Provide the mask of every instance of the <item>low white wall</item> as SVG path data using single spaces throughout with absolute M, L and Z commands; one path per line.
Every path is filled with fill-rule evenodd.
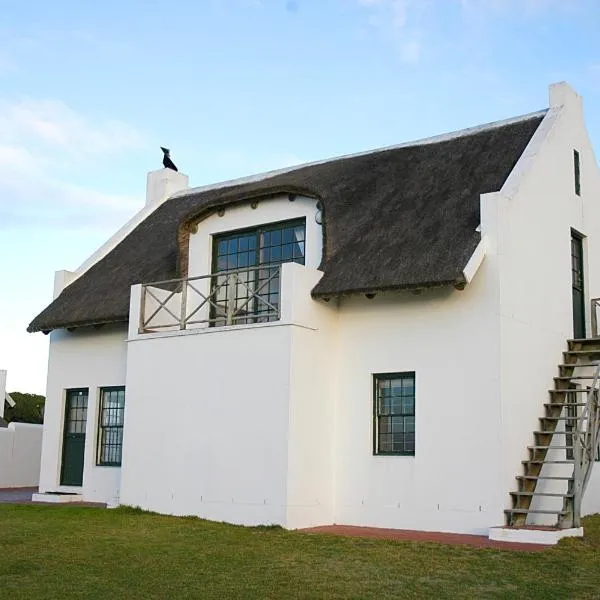
M 126 361 L 126 340 L 127 330 L 125 326 L 107 326 L 100 329 L 82 328 L 71 332 L 60 330 L 51 332 L 48 373 L 47 394 L 45 406 L 43 443 L 40 476 L 40 492 L 63 491 L 82 493 L 85 500 L 112 503 L 118 503 L 121 472 L 119 467 L 96 466 L 98 430 L 98 411 L 100 388 L 125 385 Z M 66 389 L 85 388 L 89 389 L 86 432 L 83 487 L 60 486 L 60 479 L 65 411 Z
M 43 425 L 19 423 L 10 423 L 7 428 L 0 428 L 0 488 L 23 487 L 32 487 L 37 486 L 39 481 Z

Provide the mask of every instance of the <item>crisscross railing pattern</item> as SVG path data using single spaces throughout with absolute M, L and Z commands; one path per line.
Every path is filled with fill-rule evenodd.
M 139 333 L 145 333 L 162 330 L 184 330 L 191 326 L 220 326 L 274 321 L 280 319 L 280 265 L 265 265 L 261 266 L 226 271 L 190 278 L 161 281 L 142 285 Z
M 600 405 L 599 398 L 600 392 L 599 388 L 600 380 L 600 362 L 594 372 L 592 383 L 588 390 L 585 404 L 577 419 L 573 434 L 573 455 L 574 461 L 573 484 L 573 527 L 579 527 L 581 518 L 581 503 L 594 465 L 600 437 Z

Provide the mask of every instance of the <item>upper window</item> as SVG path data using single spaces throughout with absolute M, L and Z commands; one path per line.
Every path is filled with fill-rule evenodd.
M 415 372 L 403 373 L 381 374 L 374 375 L 374 453 L 380 455 L 415 455 Z
M 108 387 L 101 389 L 99 417 L 98 454 L 97 464 L 105 466 L 120 466 L 122 458 L 123 432 L 125 399 L 125 387 Z
M 581 196 L 581 176 L 580 159 L 580 155 L 578 151 L 574 149 L 573 157 L 574 155 L 574 179 L 575 191 L 576 195 Z
M 213 252 L 213 274 L 227 271 L 236 273 L 234 278 L 231 274 L 214 276 L 212 285 L 215 292 L 214 303 L 211 307 L 211 325 L 216 326 L 230 324 L 244 324 L 274 321 L 278 319 L 280 298 L 280 286 L 278 265 L 288 262 L 305 263 L 305 219 L 301 219 L 262 226 L 254 229 L 228 233 L 214 237 Z

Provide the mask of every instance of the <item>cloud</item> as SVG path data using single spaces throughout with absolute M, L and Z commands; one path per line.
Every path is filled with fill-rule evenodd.
M 90 154 L 110 154 L 124 150 L 141 147 L 144 139 L 135 129 L 119 121 L 103 118 L 92 118 L 84 116 L 58 100 L 39 100 L 25 99 L 17 102 L 0 102 L 0 141 L 26 141 L 49 145 L 79 153 L 84 152 Z
M 38 226 L 69 228 L 116 226 L 131 215 L 141 204 L 141 199 L 121 194 L 113 194 L 75 181 L 93 177 L 98 168 L 104 168 L 124 152 L 130 152 L 142 146 L 145 138 L 135 129 L 120 121 L 81 114 L 60 101 L 27 99 L 14 102 L 0 99 L 0 228 Z
M 359 4 L 368 14 L 367 21 L 371 27 L 375 29 L 396 48 L 401 61 L 407 64 L 414 64 L 420 61 L 423 48 L 423 37 L 422 22 L 429 5 L 428 0 L 358 0 Z

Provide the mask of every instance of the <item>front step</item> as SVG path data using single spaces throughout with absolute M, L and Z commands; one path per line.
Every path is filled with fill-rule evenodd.
M 572 464 L 575 462 L 572 460 L 525 460 L 521 461 L 523 465 L 534 464 L 538 465 L 549 464 Z
M 514 497 L 524 496 L 529 497 L 537 496 L 558 497 L 562 498 L 567 497 L 573 497 L 573 494 L 565 493 L 558 493 L 540 492 L 534 491 L 532 492 L 518 491 L 516 492 L 510 492 L 510 495 Z
M 567 512 L 563 510 L 534 509 L 516 508 L 507 509 L 503 512 L 508 515 L 514 514 L 519 515 L 538 514 L 565 516 Z
M 553 476 L 531 475 L 520 475 L 515 477 L 518 480 L 541 480 L 539 479 L 548 480 L 561 480 L 568 481 L 573 478 L 569 476 Z
M 555 528 L 524 526 L 520 527 L 516 527 L 493 527 L 489 529 L 488 536 L 490 540 L 544 545 L 555 545 L 564 537 L 583 537 L 583 528 L 561 529 Z

